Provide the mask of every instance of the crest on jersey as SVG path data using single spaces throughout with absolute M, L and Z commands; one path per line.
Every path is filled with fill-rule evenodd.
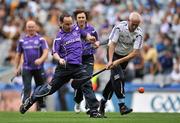
M 76 32 L 71 33 L 75 36 L 79 35 L 76 33 L 78 32 Z
M 38 44 L 39 42 L 40 41 L 36 40 L 35 39 L 34 44 Z

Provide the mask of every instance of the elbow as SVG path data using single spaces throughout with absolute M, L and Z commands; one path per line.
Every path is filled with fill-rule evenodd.
M 48 59 L 48 53 L 45 57 L 45 59 Z

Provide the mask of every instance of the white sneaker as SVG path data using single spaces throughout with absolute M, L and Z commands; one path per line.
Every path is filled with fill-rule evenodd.
M 80 103 L 78 104 L 79 103 L 75 103 L 74 107 L 74 111 L 77 113 L 80 113 L 81 112 L 80 107 Z
M 40 112 L 47 112 L 46 108 L 42 108 L 41 107 Z

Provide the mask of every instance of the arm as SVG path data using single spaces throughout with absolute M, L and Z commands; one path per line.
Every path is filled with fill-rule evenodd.
M 93 36 L 91 36 L 88 32 L 85 39 L 85 40 L 90 41 L 88 42 L 95 43 L 96 42 L 96 38 Z
M 42 56 L 40 58 L 43 62 L 47 59 L 48 55 L 48 51 L 50 51 L 48 49 L 44 49 L 43 52 Z
M 63 58 L 59 58 L 61 57 L 57 54 L 59 53 L 53 53 L 53 58 L 58 61 L 61 65 L 65 65 L 66 63 L 66 62 Z
M 43 52 L 43 53 L 40 58 L 36 59 L 35 62 L 36 65 L 40 65 L 46 60 L 48 56 L 48 52 L 49 50 L 48 49 L 44 49 Z
M 87 31 L 81 30 L 79 30 L 80 34 L 81 34 L 81 38 L 84 39 L 86 40 L 84 41 L 88 41 L 92 43 L 96 42 L 96 37 L 95 36 L 91 36 L 91 34 L 86 32 Z
M 109 57 L 108 64 L 106 66 L 107 69 L 110 69 L 112 67 L 113 63 L 112 60 L 113 62 L 113 56 L 115 49 L 116 45 L 117 44 L 111 41 L 109 45 L 108 54 L 108 59 Z
M 112 42 L 109 44 L 108 56 L 109 54 L 109 61 L 112 62 L 113 58 L 114 50 L 115 52 L 116 43 Z
M 23 63 L 23 50 L 22 45 L 23 41 L 21 38 L 18 42 L 17 49 L 16 48 L 17 51 L 15 57 L 15 71 L 14 72 L 15 76 L 16 76 L 20 75 L 21 69 L 21 67 Z
M 93 29 L 93 30 L 91 34 L 93 36 L 97 39 L 96 40 L 93 44 L 93 48 L 97 49 L 100 45 L 100 41 L 99 40 L 98 35 L 94 28 Z
M 40 40 L 41 44 L 41 48 L 43 51 L 43 52 L 40 58 L 36 59 L 35 62 L 36 65 L 40 65 L 46 60 L 48 56 L 48 50 L 49 52 L 48 47 L 48 45 L 46 41 L 42 36 L 39 40 Z
M 112 67 L 110 68 L 112 68 L 124 62 L 128 61 L 132 59 L 140 54 L 140 50 L 138 49 L 134 49 L 133 51 L 126 56 L 120 59 L 114 61 Z
M 16 53 L 15 60 L 15 71 L 14 72 L 15 76 L 18 76 L 20 74 L 22 63 L 23 65 L 23 54 L 21 53 Z
M 109 57 L 108 64 L 106 66 L 107 69 L 111 69 L 111 68 L 113 64 L 112 60 L 113 62 L 113 55 L 115 51 L 115 48 L 117 44 L 119 37 L 119 36 L 121 32 L 119 27 L 115 26 L 112 30 L 110 36 L 109 37 L 109 41 L 108 48 L 109 46 L 108 53 L 108 59 Z
M 66 61 L 62 58 L 59 56 L 58 51 L 60 48 L 60 43 L 58 39 L 58 38 L 54 40 L 52 50 L 52 54 L 54 59 L 58 61 L 61 65 L 65 65 L 66 63 Z

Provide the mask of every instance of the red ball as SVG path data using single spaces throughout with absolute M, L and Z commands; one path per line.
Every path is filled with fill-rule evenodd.
M 144 87 L 139 87 L 138 90 L 139 93 L 144 93 Z

